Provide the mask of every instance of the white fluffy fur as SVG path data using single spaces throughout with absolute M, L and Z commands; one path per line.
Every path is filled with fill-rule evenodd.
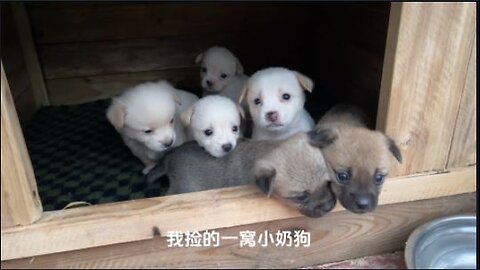
M 106 114 L 107 118 L 121 135 L 124 142 L 130 149 L 134 155 L 140 159 L 145 165 L 143 172 L 145 175 L 154 166 L 157 160 L 161 157 L 161 153 L 168 148 L 178 146 L 184 143 L 188 139 L 183 126 L 177 117 L 181 113 L 185 110 L 199 98 L 195 95 L 181 90 L 175 89 L 172 85 L 165 81 L 143 83 L 128 89 L 119 96 L 113 98 L 112 103 L 108 109 Z M 146 133 L 147 129 L 151 131 Z
M 201 146 L 214 157 L 221 157 L 232 151 L 236 146 L 238 138 L 240 134 L 240 124 L 243 113 L 242 108 L 227 97 L 216 95 L 211 95 L 202 98 L 195 103 L 186 111 L 182 113 L 181 118 L 184 125 L 189 127 L 190 131 L 197 142 Z M 208 137 L 205 133 L 206 130 L 211 130 L 212 134 Z M 232 148 L 226 151 L 223 147 L 230 144 Z M 235 126 L 238 131 L 233 131 Z
M 236 102 L 237 102 L 240 96 L 242 89 L 249 77 L 243 74 L 243 67 L 237 57 L 227 49 L 223 47 L 214 46 L 197 56 L 196 61 L 197 63 L 201 63 L 201 86 L 204 91 L 203 96 L 214 94 L 218 94 L 229 98 Z M 213 85 L 209 86 L 206 81 L 210 81 Z M 222 74 L 226 75 L 226 77 L 222 79 Z
M 303 108 L 305 101 L 304 89 L 311 91 L 313 87 L 313 82 L 307 77 L 295 71 L 292 71 L 285 68 L 275 67 L 258 71 L 251 76 L 242 93 L 240 101 L 245 97 L 247 101 L 254 125 L 252 135 L 252 139 L 259 140 L 280 140 L 285 139 L 299 132 L 303 132 L 310 131 L 314 126 L 314 121 L 307 111 Z M 273 121 L 268 119 L 267 113 L 272 112 L 277 114 L 277 119 Z M 291 95 L 287 101 L 283 97 L 284 94 Z M 260 104 L 254 104 L 257 97 L 260 101 Z

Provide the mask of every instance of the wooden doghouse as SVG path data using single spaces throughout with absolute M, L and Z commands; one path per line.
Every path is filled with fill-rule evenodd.
M 403 249 L 408 233 L 417 226 L 435 217 L 474 211 L 476 202 L 476 3 L 384 3 L 327 5 L 319 3 L 34 3 L 2 3 L 1 136 L 2 141 L 1 190 L 1 267 L 299 267 Z M 34 174 L 22 132 L 36 110 L 45 105 L 72 104 L 110 97 L 132 85 L 149 80 L 168 79 L 181 88 L 198 89 L 200 71 L 194 62 L 196 54 L 213 45 L 224 45 L 236 53 L 248 74 L 265 67 L 280 65 L 303 72 L 315 81 L 317 87 L 308 98 L 307 107 L 315 109 L 317 104 L 355 103 L 365 109 L 377 128 L 397 140 L 403 155 L 403 164 L 398 166 L 384 185 L 377 211 L 357 216 L 337 205 L 333 212 L 319 219 L 310 219 L 274 200 L 265 197 L 254 185 L 97 205 L 57 211 L 43 211 Z M 169 231 L 193 231 L 214 230 L 225 236 L 238 236 L 239 231 L 271 232 L 301 228 L 311 233 L 311 247 L 283 248 L 271 246 L 240 247 L 237 240 L 222 240 L 220 247 L 168 248 L 165 237 Z

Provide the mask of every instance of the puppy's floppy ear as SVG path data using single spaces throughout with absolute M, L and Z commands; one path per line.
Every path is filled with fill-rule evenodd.
M 244 73 L 244 70 L 242 65 L 238 59 L 236 59 L 236 75 L 240 75 Z
M 396 144 L 394 140 L 385 134 L 384 135 L 386 139 L 386 142 L 389 150 L 393 155 L 399 162 L 400 163 L 402 163 L 402 156 L 400 150 Z
M 123 128 L 124 124 L 125 116 L 127 111 L 125 105 L 113 99 L 111 104 L 107 110 L 106 115 L 107 118 L 117 131 L 118 131 Z
M 241 106 L 238 104 L 236 104 L 238 110 L 241 118 L 244 119 L 245 119 L 245 113 L 242 107 L 243 106 Z
M 185 127 L 190 126 L 192 115 L 193 117 L 194 109 L 195 105 L 191 105 L 187 110 L 181 113 L 180 118 L 182 123 Z
M 316 147 L 322 148 L 327 146 L 334 142 L 337 138 L 338 137 L 336 129 L 328 128 L 316 128 L 313 130 L 308 132 L 307 134 L 310 140 L 310 144 Z
M 246 98 L 248 90 L 248 86 L 247 83 L 245 83 L 241 91 L 241 94 L 239 98 L 238 104 L 241 104 L 244 98 Z
M 308 77 L 296 71 L 295 70 L 295 75 L 298 81 L 303 88 L 311 93 L 313 89 L 314 85 L 313 81 Z
M 258 163 L 257 163 L 254 170 L 255 180 L 256 185 L 269 197 L 271 196 L 272 190 L 272 183 L 274 180 L 276 174 L 276 170 L 270 165 L 260 162 Z
M 197 64 L 201 62 L 203 58 L 203 53 L 200 53 L 195 59 L 195 63 L 197 63 Z

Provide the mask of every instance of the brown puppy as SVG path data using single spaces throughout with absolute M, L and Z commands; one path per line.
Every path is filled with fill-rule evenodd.
M 316 133 L 314 137 L 303 133 L 297 134 L 282 143 L 276 148 L 256 161 L 254 169 L 255 182 L 263 192 L 297 209 L 303 214 L 309 217 L 318 217 L 322 216 L 333 209 L 336 203 L 336 198 L 331 189 L 330 184 L 333 180 L 331 172 L 326 163 L 322 153 L 319 149 L 331 144 L 335 139 L 335 134 L 325 130 L 324 132 Z
M 337 136 L 336 140 L 331 144 L 322 149 L 325 158 L 331 167 L 335 176 L 336 181 L 332 181 L 332 189 L 338 198 L 341 204 L 347 209 L 355 213 L 366 213 L 374 210 L 378 203 L 378 198 L 383 182 L 388 174 L 394 157 L 401 163 L 402 159 L 400 151 L 394 141 L 382 132 L 367 129 L 361 112 L 357 107 L 343 105 L 339 105 L 331 109 L 320 119 L 312 133 L 321 135 L 327 132 L 334 132 Z

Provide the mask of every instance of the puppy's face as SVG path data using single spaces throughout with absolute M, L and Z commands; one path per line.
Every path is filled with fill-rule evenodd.
M 313 139 L 309 139 L 306 134 L 297 134 L 285 141 L 276 149 L 268 155 L 257 161 L 254 168 L 256 183 L 263 192 L 274 197 L 295 208 L 303 214 L 309 217 L 318 217 L 322 216 L 333 209 L 336 203 L 336 199 L 335 195 L 332 191 L 330 182 L 332 177 L 321 151 L 318 149 L 331 143 L 334 139 L 334 137 L 327 135 L 322 138 L 318 137 Z
M 382 133 L 364 128 L 352 127 L 339 130 L 330 130 L 337 133 L 338 138 L 330 145 L 324 148 L 323 151 L 325 157 L 332 169 L 335 176 L 335 180 L 332 184 L 332 188 L 342 205 L 347 209 L 355 213 L 364 213 L 373 211 L 376 207 L 378 203 L 378 197 L 385 179 L 389 172 L 394 157 L 401 163 L 401 155 L 399 149 L 391 139 Z M 316 129 L 311 133 L 325 132 L 325 129 Z
M 169 92 L 155 89 L 156 86 L 147 84 L 141 87 L 137 87 L 120 97 L 114 98 L 112 104 L 107 111 L 107 118 L 117 130 L 119 132 L 143 144 L 150 149 L 154 151 L 162 151 L 174 145 L 176 138 L 174 126 L 175 122 L 176 102 L 174 96 Z
M 243 112 L 241 108 L 228 98 L 216 95 L 211 95 L 201 99 L 193 105 L 181 115 L 182 121 L 185 126 L 189 126 L 196 141 L 201 146 L 214 157 L 222 157 L 235 149 L 240 132 L 240 123 Z
M 228 85 L 233 77 L 237 75 L 243 74 L 243 68 L 238 60 L 231 52 L 224 48 L 220 47 L 213 47 L 205 52 L 197 56 L 196 61 L 200 66 L 201 85 L 204 90 L 212 92 L 220 92 Z
M 313 82 L 307 77 L 297 72 L 288 70 L 283 68 L 269 68 L 260 71 L 252 75 L 244 89 L 240 101 L 246 98 L 255 126 L 274 131 L 278 131 L 288 128 L 301 112 L 305 102 L 305 98 L 304 89 L 311 91 L 313 87 Z

